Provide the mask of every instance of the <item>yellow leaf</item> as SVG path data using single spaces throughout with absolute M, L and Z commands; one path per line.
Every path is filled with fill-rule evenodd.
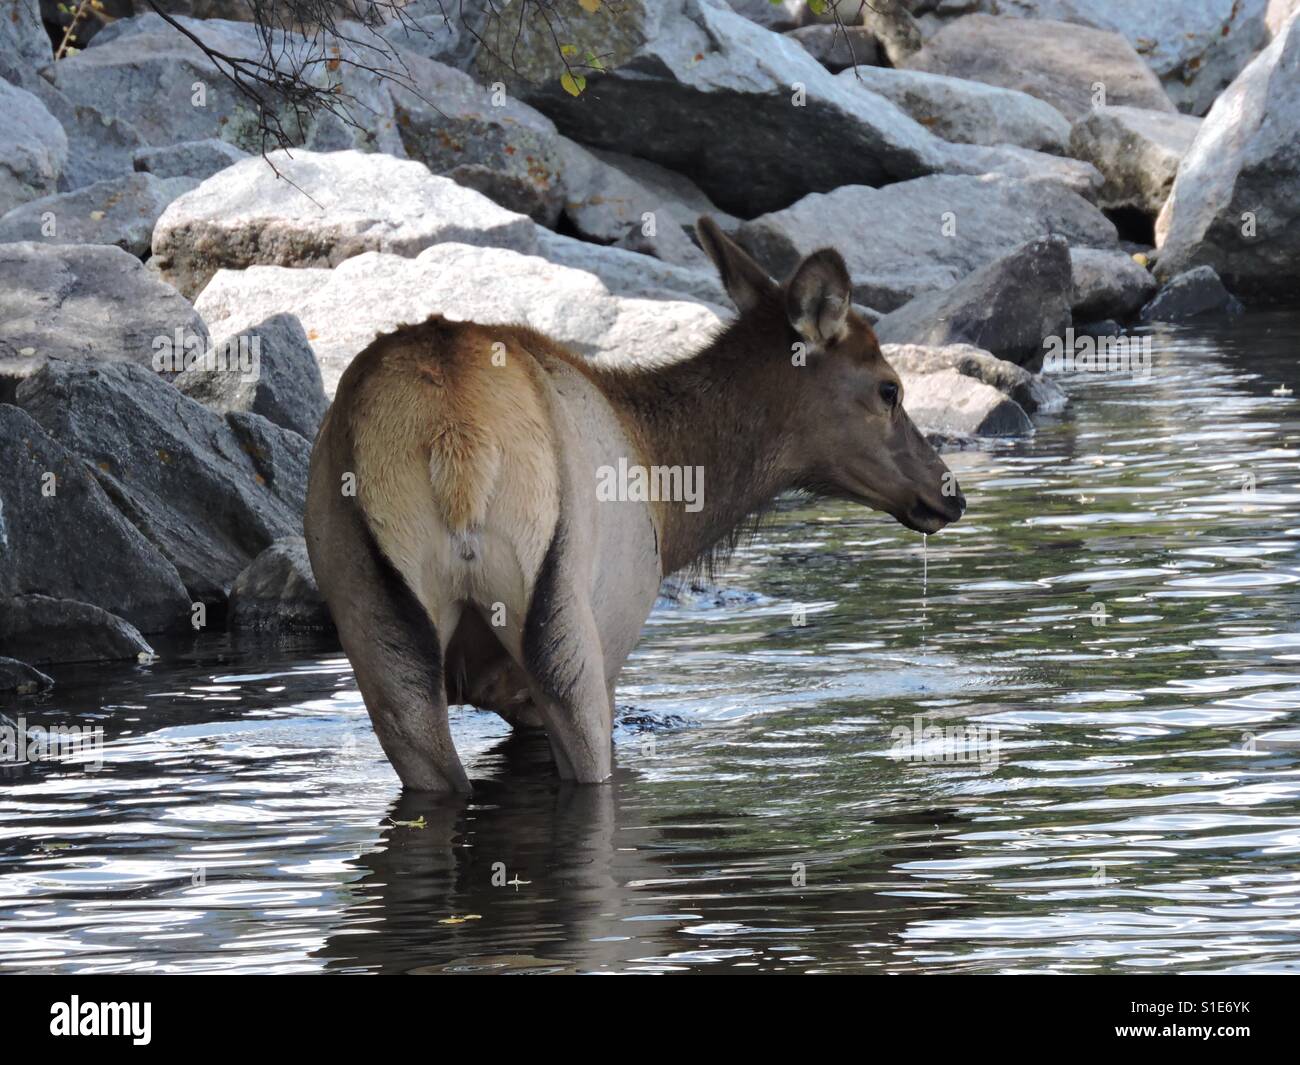
M 594 13 L 599 9 L 601 0 L 579 0 L 579 4 L 583 10 L 589 13 Z
M 580 75 L 575 75 L 569 72 L 565 72 L 561 77 L 560 82 L 563 89 L 570 95 L 575 97 L 579 96 L 586 86 L 586 80 L 584 76 Z

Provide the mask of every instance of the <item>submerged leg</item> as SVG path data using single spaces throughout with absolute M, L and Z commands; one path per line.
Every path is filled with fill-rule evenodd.
M 317 494 L 306 521 L 308 549 L 320 589 L 333 615 L 345 653 L 349 659 L 381 745 L 406 788 L 431 792 L 468 792 L 469 782 L 453 744 L 448 723 L 442 648 L 436 628 L 407 586 L 376 546 L 354 500 L 337 494 L 334 480 L 329 497 Z
M 582 585 L 567 572 L 562 531 L 557 530 L 534 588 L 523 636 L 523 660 L 533 687 L 534 700 L 546 728 L 561 778 L 581 783 L 598 783 L 607 779 L 612 773 L 612 705 L 605 673 L 602 648 L 589 600 L 581 591 Z

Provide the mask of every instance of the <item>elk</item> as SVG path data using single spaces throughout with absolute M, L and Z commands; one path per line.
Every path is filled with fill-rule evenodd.
M 613 685 L 655 602 L 661 579 L 729 545 L 746 520 L 789 489 L 845 499 L 885 512 L 909 528 L 932 534 L 960 517 L 966 504 L 953 476 L 904 411 L 902 382 L 884 358 L 869 323 L 852 308 L 850 279 L 842 257 L 831 248 L 814 252 L 780 286 L 706 216 L 696 229 L 739 313 L 701 352 L 653 370 L 598 367 L 531 328 L 455 322 L 436 316 L 377 338 L 347 367 L 313 447 L 305 525 L 310 561 L 384 751 L 408 790 L 466 792 L 470 785 L 450 736 L 447 705 L 464 702 L 498 712 L 514 725 L 545 727 L 561 779 L 599 783 L 612 773 Z M 644 491 L 609 499 L 609 470 L 700 470 L 702 489 L 687 502 Z

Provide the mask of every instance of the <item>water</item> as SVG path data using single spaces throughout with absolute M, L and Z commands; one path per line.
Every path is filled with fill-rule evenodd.
M 618 773 L 612 786 L 577 790 L 557 785 L 537 738 L 513 738 L 495 716 L 455 709 L 454 726 L 477 790 L 466 804 L 403 798 L 374 740 L 345 661 L 325 649 L 205 637 L 151 665 L 62 669 L 55 692 L 22 704 L 29 723 L 103 723 L 109 736 L 101 772 L 45 765 L 0 785 L 0 971 L 452 971 L 1279 972 L 1300 970 L 1300 407 L 1276 388 L 1297 386 L 1297 317 L 1259 315 L 1218 329 L 1156 332 L 1152 379 L 1070 379 L 1071 406 L 1030 439 L 951 454 L 972 509 L 930 545 L 884 518 L 846 506 L 787 505 L 736 559 L 720 593 L 686 593 L 657 610 L 619 688 Z M 962 727 L 963 744 L 914 731 Z

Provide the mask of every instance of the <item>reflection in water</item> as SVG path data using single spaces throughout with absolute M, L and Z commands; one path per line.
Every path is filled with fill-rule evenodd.
M 928 543 L 884 518 L 844 506 L 788 504 L 736 559 L 722 593 L 685 590 L 658 608 L 619 688 L 618 775 L 608 787 L 574 789 L 555 780 L 543 741 L 465 707 L 453 722 L 477 791 L 466 801 L 404 797 L 377 747 L 344 659 L 318 646 L 209 637 L 167 648 L 159 664 L 56 669 L 56 690 L 5 708 L 35 724 L 103 724 L 108 740 L 98 774 L 73 759 L 0 779 L 0 969 L 12 971 L 839 971 L 1294 971 L 1300 952 L 1300 627 L 1300 423 L 1294 398 L 1271 393 L 1294 380 L 1296 318 L 1259 315 L 1217 331 L 1157 332 L 1151 379 L 1068 379 L 1073 404 L 1029 439 L 950 454 L 972 504 L 967 518 Z

